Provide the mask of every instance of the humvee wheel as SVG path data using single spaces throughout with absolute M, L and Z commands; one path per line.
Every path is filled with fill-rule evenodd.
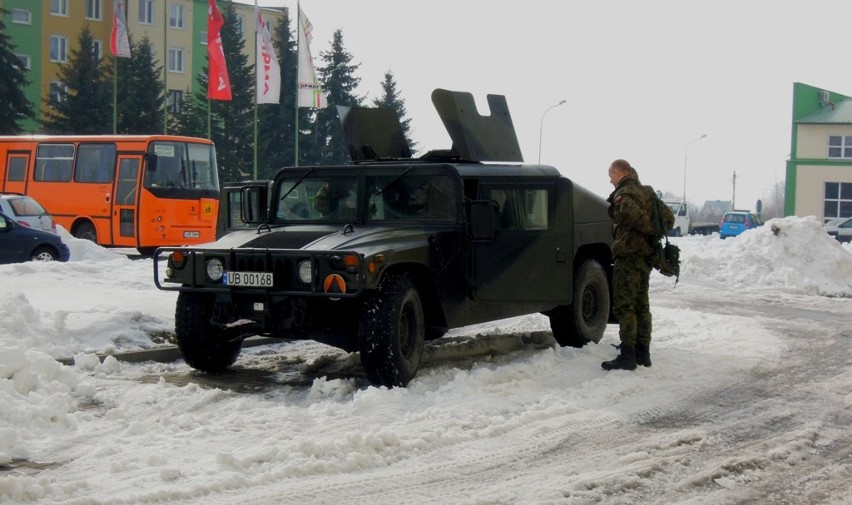
M 359 326 L 359 342 L 361 361 L 368 378 L 372 383 L 389 387 L 404 386 L 415 376 L 421 360 L 425 333 L 425 319 L 420 295 L 409 273 L 389 273 L 382 279 L 376 292 L 366 297 L 362 303 Z
M 207 372 L 220 372 L 235 362 L 241 351 L 242 341 L 229 342 L 225 333 L 210 323 L 213 306 L 213 297 L 195 293 L 181 292 L 178 296 L 176 307 L 175 321 L 176 339 L 181 354 L 187 364 L 196 369 Z
M 580 267 L 575 277 L 574 282 L 573 304 L 557 307 L 547 313 L 555 340 L 562 346 L 581 347 L 590 342 L 599 342 L 606 328 L 610 310 L 610 294 L 606 274 L 598 261 L 594 260 L 587 260 Z

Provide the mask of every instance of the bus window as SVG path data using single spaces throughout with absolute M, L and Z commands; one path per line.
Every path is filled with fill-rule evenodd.
M 117 188 L 117 204 L 131 206 L 136 205 L 137 183 L 138 160 L 134 159 L 122 159 L 119 169 L 119 180 Z
M 212 146 L 204 144 L 188 144 L 177 142 L 154 142 L 149 151 L 157 156 L 156 170 L 152 171 L 146 171 L 144 182 L 145 188 L 172 188 L 218 190 L 218 179 L 215 158 L 215 152 Z
M 25 179 L 26 165 L 27 157 L 10 157 L 7 178 L 8 181 L 24 181 Z
M 202 144 L 188 144 L 187 148 L 190 170 L 190 187 L 201 189 L 213 189 L 218 188 L 218 178 L 214 152 L 210 146 Z
M 113 181 L 115 168 L 116 149 L 114 144 L 79 144 L 77 154 L 76 169 L 74 175 L 75 182 L 92 183 L 109 183 Z
M 34 180 L 38 181 L 55 182 L 67 182 L 71 180 L 72 166 L 74 154 L 74 144 L 43 144 L 38 147 Z

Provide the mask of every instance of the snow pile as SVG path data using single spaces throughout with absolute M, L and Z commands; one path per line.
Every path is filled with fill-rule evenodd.
M 737 237 L 721 240 L 717 236 L 699 237 L 686 237 L 677 242 L 682 248 L 681 261 L 682 265 L 681 279 L 699 282 L 710 280 L 739 289 L 783 288 L 792 292 L 830 296 L 852 297 L 852 248 L 827 235 L 821 223 L 813 216 L 772 219 L 760 227 L 746 231 Z

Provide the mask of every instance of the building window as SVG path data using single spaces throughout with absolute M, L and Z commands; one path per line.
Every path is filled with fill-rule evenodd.
M 51 0 L 51 7 L 50 14 L 55 15 L 68 16 L 68 0 Z
M 23 24 L 32 24 L 31 11 L 23 9 L 12 9 L 11 15 L 11 19 L 12 23 Z
M 242 36 L 243 38 L 245 31 L 245 20 L 244 16 L 238 15 L 237 18 L 237 31 L 241 38 Z
M 167 108 L 170 113 L 175 114 L 180 114 L 182 110 L 183 92 L 179 90 L 169 90 L 167 98 Z
M 101 41 L 97 39 L 93 39 L 92 43 L 93 45 L 93 49 L 96 55 L 98 60 L 102 59 L 103 55 L 103 45 Z
M 831 158 L 852 158 L 852 136 L 829 136 L 828 157 Z
M 86 19 L 97 20 L 102 20 L 102 13 L 101 6 L 102 0 L 86 0 Z
M 66 97 L 67 93 L 67 87 L 60 81 L 51 81 L 49 87 L 49 95 L 50 99 L 58 103 L 64 101 Z
M 168 48 L 168 71 L 173 72 L 180 73 L 184 73 L 183 58 L 183 49 L 179 48 Z
M 825 182 L 824 217 L 826 219 L 845 217 L 852 217 L 852 183 L 848 182 Z
M 31 67 L 31 59 L 29 55 L 19 54 L 14 55 L 17 57 L 20 63 L 22 69 L 29 70 Z
M 202 45 L 206 46 L 208 42 L 208 33 L 206 30 L 200 32 L 201 42 L 200 40 L 201 44 Z
M 153 24 L 154 18 L 154 7 L 153 0 L 140 0 L 139 3 L 138 19 L 139 23 L 144 24 Z
M 68 47 L 68 38 L 63 36 L 52 35 L 50 38 L 50 62 L 64 63 L 68 61 L 68 57 L 67 53 Z
M 171 4 L 169 12 L 169 26 L 172 28 L 183 29 L 184 25 L 184 6 L 180 4 Z

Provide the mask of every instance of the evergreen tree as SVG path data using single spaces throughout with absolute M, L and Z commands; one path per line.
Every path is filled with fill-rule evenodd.
M 0 9 L 0 75 L 4 76 L 0 80 L 0 134 L 15 134 L 23 132 L 19 122 L 23 120 L 34 117 L 33 106 L 26 98 L 23 90 L 29 83 L 26 78 L 25 71 L 14 52 L 15 47 L 10 43 L 3 18 L 8 11 Z
M 334 33 L 330 51 L 320 53 L 320 59 L 325 65 L 317 68 L 319 80 L 328 99 L 329 107 L 317 111 L 316 128 L 314 134 L 313 143 L 315 150 L 313 154 L 318 157 L 312 161 L 317 164 L 348 164 L 350 160 L 348 149 L 335 105 L 352 106 L 360 106 L 364 98 L 355 95 L 355 91 L 361 79 L 354 76 L 354 72 L 359 68 L 361 64 L 351 64 L 353 57 L 344 47 L 342 29 L 337 29 Z
M 413 141 L 410 135 L 410 125 L 411 119 L 406 117 L 407 113 L 404 100 L 400 97 L 395 79 L 392 72 L 389 70 L 385 73 L 382 85 L 383 93 L 381 97 L 373 100 L 374 107 L 387 108 L 394 110 L 399 118 L 404 138 L 412 154 L 417 151 L 417 143 Z
M 77 47 L 70 52 L 69 61 L 61 65 L 58 76 L 64 90 L 57 94 L 51 93 L 47 103 L 48 107 L 42 120 L 42 125 L 48 132 L 74 134 L 103 134 L 112 132 L 112 84 L 103 62 L 98 57 L 88 25 L 84 25 L 78 37 Z
M 294 143 L 295 139 L 294 123 L 296 91 L 297 53 L 296 41 L 290 29 L 290 16 L 283 16 L 273 30 L 272 37 L 282 74 L 281 92 L 278 104 L 259 104 L 258 121 L 258 178 L 269 180 L 280 167 L 293 165 L 295 161 Z M 306 113 L 300 109 L 300 115 Z
M 161 78 L 162 68 L 155 59 L 150 41 L 146 35 L 138 44 L 130 36 L 131 58 L 116 58 L 118 67 L 117 78 L 117 108 L 118 114 L 117 133 L 126 134 L 150 134 L 163 132 L 163 114 L 164 86 Z

